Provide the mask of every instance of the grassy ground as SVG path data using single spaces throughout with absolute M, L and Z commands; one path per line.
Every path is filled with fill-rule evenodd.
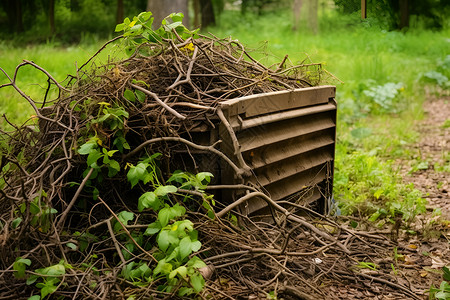
M 294 63 L 304 60 L 323 63 L 324 67 L 342 82 L 335 80 L 330 83 L 337 85 L 339 109 L 337 154 L 335 184 L 336 199 L 341 202 L 341 209 L 345 212 L 359 211 L 376 219 L 381 215 L 394 215 L 400 210 L 407 220 L 424 209 L 424 203 L 412 187 L 401 184 L 401 178 L 397 177 L 390 158 L 403 155 L 402 146 L 415 140 L 417 134 L 410 129 L 413 121 L 422 117 L 422 103 L 424 99 L 424 84 L 421 79 L 424 73 L 437 70 L 439 60 L 443 61 L 448 53 L 449 29 L 440 32 L 413 30 L 405 33 L 384 31 L 368 23 L 362 23 L 333 16 L 323 16 L 320 33 L 315 35 L 303 28 L 294 33 L 291 28 L 291 18 L 288 13 L 273 14 L 258 18 L 250 16 L 243 18 L 236 12 L 228 12 L 222 16 L 219 27 L 208 29 L 219 37 L 231 36 L 252 48 L 262 50 L 270 55 L 254 54 L 265 63 L 279 62 L 286 53 Z M 99 48 L 100 44 L 82 45 L 64 48 L 50 44 L 16 49 L 4 44 L 0 46 L 0 66 L 11 76 L 16 66 L 24 59 L 32 60 L 48 71 L 58 80 L 64 80 L 67 74 L 71 74 Z M 22 123 L 34 113 L 25 100 L 19 97 L 11 87 L 0 89 L 0 112 L 16 123 Z M 18 84 L 34 99 L 42 99 L 46 86 L 45 75 L 28 67 L 19 73 Z M 0 75 L 0 83 L 7 83 L 6 76 Z M 6 126 L 5 120 L 0 120 L 0 126 Z
M 24 60 L 29 60 L 34 62 L 49 72 L 56 80 L 61 81 L 65 80 L 68 74 L 75 75 L 76 71 L 76 66 L 81 66 L 90 56 L 94 54 L 101 44 L 99 43 L 89 45 L 85 44 L 68 47 L 61 47 L 52 43 L 20 48 L 16 48 L 9 45 L 0 43 L 0 66 L 11 78 L 14 74 L 15 68 Z M 20 97 L 16 91 L 11 87 L 0 89 L 0 110 L 1 114 L 6 114 L 9 120 L 15 123 L 23 123 L 33 114 L 33 110 L 26 100 Z M 17 78 L 17 85 L 36 101 L 41 101 L 44 97 L 47 86 L 47 77 L 41 72 L 29 66 L 27 66 L 19 70 Z M 4 74 L 0 74 L 0 84 L 4 84 L 9 82 L 7 78 Z M 0 127 L 6 126 L 5 120 L 0 119 Z

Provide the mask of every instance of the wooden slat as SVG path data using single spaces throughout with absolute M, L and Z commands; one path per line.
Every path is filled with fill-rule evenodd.
M 243 97 L 230 100 L 220 103 L 220 107 L 227 112 L 228 117 L 239 115 L 242 115 L 247 118 L 296 108 L 328 103 L 329 98 L 334 98 L 336 89 L 334 86 L 320 86 L 287 91 L 281 91 Z
M 310 107 L 291 110 L 278 113 L 275 113 L 258 117 L 243 120 L 238 130 L 242 130 L 247 129 L 258 126 L 295 118 L 300 118 L 298 117 L 306 116 L 322 112 L 332 111 L 336 110 L 336 105 L 333 103 L 329 103 L 331 104 L 319 105 Z
M 260 184 L 264 186 L 284 179 L 327 162 L 333 160 L 334 153 L 333 153 L 329 146 L 298 155 L 276 163 L 259 168 L 254 170 Z
M 320 183 L 327 178 L 327 168 L 325 163 L 314 168 L 301 173 L 294 174 L 293 176 L 287 178 L 282 181 L 278 182 L 265 186 L 273 200 L 277 201 L 282 199 L 299 191 L 306 187 L 310 187 Z
M 249 129 L 238 133 L 237 137 L 241 146 L 241 151 L 245 152 L 254 149 L 267 145 L 274 144 L 284 140 L 292 139 L 298 136 L 308 134 L 313 132 L 335 127 L 334 120 L 328 116 L 321 114 L 306 116 L 301 120 L 294 119 L 282 121 L 277 123 L 276 126 L 262 126 Z
M 296 137 L 289 140 L 274 144 L 252 151 L 244 153 L 243 154 L 245 160 L 248 165 L 253 168 L 258 168 L 281 161 L 285 159 L 288 159 L 303 153 L 326 146 L 331 145 L 335 142 L 334 137 L 334 129 L 330 129 L 316 132 L 306 135 Z

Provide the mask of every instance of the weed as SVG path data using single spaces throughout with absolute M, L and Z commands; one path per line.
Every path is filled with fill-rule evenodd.
M 450 269 L 447 267 L 443 267 L 442 272 L 443 270 L 443 280 L 438 288 L 434 287 L 434 285 L 432 285 L 429 291 L 430 292 L 429 299 L 431 299 L 446 300 L 450 298 Z

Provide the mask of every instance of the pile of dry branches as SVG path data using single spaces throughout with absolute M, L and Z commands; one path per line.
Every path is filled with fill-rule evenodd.
M 39 122 L 18 127 L 12 132 L 2 132 L 0 204 L 1 220 L 0 245 L 0 299 L 23 299 L 37 292 L 35 286 L 15 277 L 13 267 L 16 258 L 31 259 L 33 270 L 56 264 L 62 259 L 71 266 L 61 278 L 52 296 L 76 299 L 125 299 L 133 295 L 133 299 L 176 298 L 176 293 L 161 292 L 157 282 L 139 286 L 120 275 L 126 263 L 120 253 L 125 244 L 111 228 L 122 210 L 137 212 L 137 188 L 130 189 L 126 177 L 125 167 L 130 163 L 135 163 L 143 154 L 161 152 L 169 162 L 173 149 L 180 146 L 201 149 L 205 148 L 181 137 L 199 122 L 214 125 L 217 103 L 224 100 L 253 94 L 318 85 L 323 74 L 319 64 L 290 65 L 287 57 L 272 67 L 262 66 L 238 41 L 204 37 L 175 42 L 171 41 L 164 47 L 159 44 L 142 44 L 130 58 L 97 66 L 85 63 L 64 87 L 47 72 L 32 62 L 26 61 L 18 66 L 9 83 L 0 87 L 13 86 L 35 110 Z M 189 192 L 201 202 L 184 203 L 182 197 L 174 196 L 172 200 L 188 207 L 188 218 L 194 222 L 203 246 L 198 255 L 209 265 L 203 276 L 207 279 L 206 288 L 196 296 L 203 299 L 263 299 L 270 295 L 286 299 L 339 298 L 339 288 L 351 285 L 356 291 L 364 291 L 363 298 L 387 295 L 402 298 L 420 298 L 411 291 L 411 287 L 400 284 L 378 258 L 389 256 L 393 243 L 384 236 L 358 233 L 291 201 L 281 206 L 256 187 L 239 185 L 235 187 L 248 192 L 244 197 L 233 203 L 216 203 L 214 219 L 207 217 L 201 205 L 202 194 L 195 191 Z M 105 177 L 93 186 L 91 172 L 86 172 L 86 158 L 76 153 L 80 146 L 94 135 L 106 149 L 113 149 L 116 129 L 95 122 L 105 106 L 123 108 L 127 114 L 121 131 L 130 147 L 117 157 L 121 170 L 114 178 Z M 48 75 L 49 88 L 56 87 L 59 91 L 58 99 L 51 101 L 44 99 L 41 108 L 16 85 L 17 71 L 25 65 L 30 65 Z M 254 197 L 265 200 L 273 210 L 267 223 L 238 213 L 236 206 Z M 374 272 L 361 272 L 358 268 L 350 269 L 362 261 L 373 262 L 383 267 Z M 137 247 L 131 260 L 151 260 L 153 248 L 145 249 Z M 139 224 L 124 225 L 124 233 L 138 245 Z M 228 219 L 230 211 L 241 219 L 239 226 Z M 208 145 L 210 152 L 224 158 L 215 145 Z M 172 170 L 161 166 L 163 179 Z M 142 220 L 155 218 L 153 214 L 142 215 Z M 222 187 L 210 186 L 210 190 Z M 94 189 L 97 197 L 92 197 Z

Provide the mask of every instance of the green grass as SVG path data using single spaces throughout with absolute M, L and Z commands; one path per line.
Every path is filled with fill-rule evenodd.
M 237 12 L 226 12 L 220 19 L 220 27 L 208 29 L 218 37 L 230 36 L 259 51 L 253 55 L 268 65 L 280 61 L 288 53 L 292 62 L 297 63 L 304 60 L 323 63 L 324 67 L 343 82 L 331 81 L 337 85 L 338 117 L 338 139 L 336 151 L 336 168 L 335 195 L 345 213 L 363 212 L 375 219 L 377 215 L 394 216 L 399 212 L 404 214 L 405 220 L 424 210 L 424 201 L 412 186 L 403 184 L 391 159 L 400 156 L 411 155 L 403 151 L 404 145 L 415 141 L 419 135 L 410 129 L 413 122 L 422 117 L 422 105 L 425 96 L 424 83 L 420 79 L 423 73 L 443 69 L 439 64 L 448 54 L 450 30 L 446 29 L 440 32 L 419 30 L 412 30 L 405 33 L 384 31 L 374 25 L 336 16 L 332 12 L 322 17 L 320 34 L 315 35 L 302 28 L 298 33 L 291 30 L 291 16 L 285 12 L 275 13 L 258 18 L 250 16 L 244 18 Z M 101 44 L 75 46 L 63 49 L 50 44 L 17 49 L 7 45 L 0 45 L 0 66 L 12 76 L 15 67 L 23 59 L 33 60 L 60 81 L 68 74 L 75 74 L 75 61 L 80 65 L 98 49 Z M 20 124 L 34 113 L 24 98 L 20 98 L 11 88 L 0 89 L 0 111 L 6 114 L 10 120 Z M 35 100 L 42 99 L 46 84 L 45 76 L 29 67 L 27 71 L 19 74 L 18 83 Z M 379 104 L 384 92 L 389 96 L 383 105 Z M 374 96 L 366 93 L 371 89 L 377 91 Z M 8 82 L 1 74 L 0 84 Z M 0 119 L 0 127 L 5 127 L 6 123 Z
M 81 45 L 63 48 L 53 44 L 34 45 L 29 47 L 17 48 L 7 44 L 0 44 L 0 67 L 11 77 L 13 78 L 16 67 L 24 60 L 32 61 L 50 73 L 59 82 L 65 80 L 68 74 L 75 75 L 77 66 L 81 66 L 102 45 L 98 43 L 91 45 Z M 29 104 L 26 99 L 22 98 L 11 86 L 0 89 L 0 111 L 1 115 L 5 114 L 9 120 L 17 124 L 25 122 L 30 116 L 35 114 L 32 108 Z M 25 66 L 19 70 L 16 83 L 22 90 L 34 100 L 38 102 L 43 101 L 47 85 L 47 76 L 40 71 L 30 66 Z M 0 84 L 5 84 L 9 82 L 6 76 L 0 72 Z M 0 128 L 4 128 L 8 126 L 3 119 L 0 119 Z M 53 92 L 53 99 L 56 95 Z

